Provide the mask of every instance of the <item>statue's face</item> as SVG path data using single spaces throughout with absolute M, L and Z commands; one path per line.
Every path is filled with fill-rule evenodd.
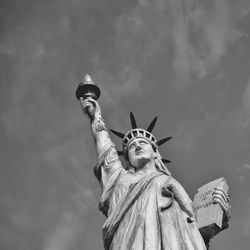
M 140 138 L 135 138 L 128 146 L 128 158 L 131 165 L 136 169 L 143 168 L 144 165 L 148 162 L 154 160 L 155 156 L 156 153 L 154 151 L 152 146 L 146 139 Z

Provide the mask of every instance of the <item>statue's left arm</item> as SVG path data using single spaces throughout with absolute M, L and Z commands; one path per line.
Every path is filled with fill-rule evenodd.
M 225 192 L 222 188 L 218 187 L 214 189 L 213 196 L 213 201 L 215 204 L 219 204 L 222 209 L 224 213 L 223 214 L 223 222 L 222 226 L 221 231 L 227 228 L 228 228 L 229 224 L 228 224 L 231 214 L 231 207 L 229 195 L 225 193 Z
M 231 213 L 231 207 L 229 195 L 225 193 L 225 192 L 222 188 L 218 187 L 216 187 L 212 195 L 213 197 L 213 201 L 215 204 L 219 204 L 223 211 L 223 217 L 222 226 L 220 232 L 229 227 L 229 221 Z M 203 235 L 203 238 L 207 247 L 207 250 L 209 247 L 209 243 L 211 239 L 205 238 Z

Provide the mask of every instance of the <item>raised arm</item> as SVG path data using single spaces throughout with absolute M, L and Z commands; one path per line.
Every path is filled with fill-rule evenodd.
M 101 185 L 102 193 L 99 205 L 99 209 L 107 216 L 113 188 L 116 186 L 117 179 L 121 176 L 126 172 L 121 163 L 114 145 L 110 139 L 106 125 L 103 120 L 101 115 L 101 111 L 99 106 L 97 102 L 91 98 L 86 99 L 80 98 L 81 106 L 85 114 L 87 114 L 90 120 L 91 128 L 95 143 L 98 156 L 98 162 L 94 169 L 94 173 Z
M 99 104 L 94 99 L 90 97 L 84 100 L 81 96 L 80 101 L 80 102 L 83 112 L 88 115 L 89 119 L 90 119 L 91 129 L 94 140 L 96 146 L 96 150 L 98 155 L 99 156 L 102 151 L 105 147 L 107 147 L 112 144 L 112 143 L 107 130 L 106 124 L 105 124 L 101 114 L 101 110 Z

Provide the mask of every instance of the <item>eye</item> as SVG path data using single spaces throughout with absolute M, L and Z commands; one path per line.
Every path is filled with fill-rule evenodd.
M 135 144 L 133 143 L 129 146 L 129 150 L 135 148 Z

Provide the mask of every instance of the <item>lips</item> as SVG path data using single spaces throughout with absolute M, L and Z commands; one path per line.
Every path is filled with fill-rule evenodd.
M 139 150 L 135 152 L 135 155 L 139 155 L 145 152 L 143 150 Z

